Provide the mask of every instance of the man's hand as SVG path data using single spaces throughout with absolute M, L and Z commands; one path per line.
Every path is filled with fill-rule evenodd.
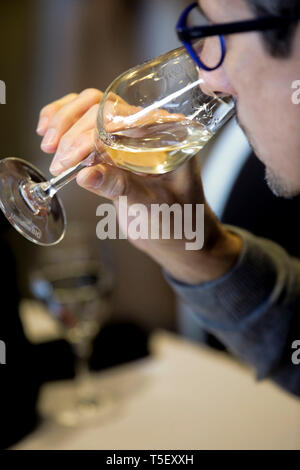
M 241 249 L 241 242 L 240 238 L 226 231 L 218 221 L 205 201 L 200 174 L 199 164 L 197 158 L 192 158 L 187 163 L 176 170 L 163 175 L 140 175 L 103 163 L 81 170 L 77 177 L 77 183 L 84 188 L 96 194 L 112 200 L 116 208 L 120 223 L 123 230 L 122 223 L 125 218 L 120 217 L 118 200 L 119 196 L 127 196 L 128 205 L 139 203 L 146 205 L 167 203 L 169 206 L 175 203 L 184 204 L 198 204 L 205 203 L 205 236 L 204 247 L 197 251 L 186 251 L 185 246 L 186 240 L 173 239 L 147 240 L 130 240 L 134 245 L 148 254 L 154 259 L 174 277 L 181 281 L 194 284 L 215 279 L 226 273 L 236 261 Z M 81 161 L 94 149 L 94 138 L 95 124 L 100 101 L 103 95 L 101 91 L 94 89 L 87 89 L 79 94 L 70 94 L 46 106 L 41 110 L 39 123 L 37 127 L 38 134 L 44 136 L 41 146 L 42 150 L 47 153 L 55 153 L 50 169 L 52 174 L 57 175 Z M 105 148 L 101 149 L 98 144 L 98 150 L 105 152 Z

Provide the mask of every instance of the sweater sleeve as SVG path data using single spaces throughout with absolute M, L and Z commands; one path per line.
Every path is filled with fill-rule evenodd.
M 190 305 L 193 314 L 206 330 L 218 337 L 232 353 L 251 365 L 255 368 L 258 380 L 269 377 L 290 392 L 300 396 L 300 364 L 291 359 L 296 355 L 292 344 L 300 340 L 300 260 L 289 256 L 283 248 L 269 240 L 259 238 L 240 228 L 224 225 L 230 232 L 238 234 L 242 238 L 243 246 L 239 259 L 232 269 L 223 276 L 215 280 L 196 285 L 185 284 L 175 279 L 164 270 L 165 277 L 177 295 Z

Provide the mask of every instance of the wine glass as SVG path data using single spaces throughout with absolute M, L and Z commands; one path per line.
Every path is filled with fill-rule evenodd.
M 102 161 L 135 172 L 151 174 L 161 174 L 174 170 L 198 152 L 234 113 L 234 102 L 231 97 L 213 93 L 207 87 L 199 69 L 183 48 L 179 48 L 133 68 L 124 73 L 113 81 L 104 94 L 100 103 L 95 132 L 95 148 L 86 159 L 49 181 L 31 164 L 18 158 L 5 158 L 0 163 L 0 206 L 5 215 L 14 227 L 29 240 L 40 245 L 52 245 L 57 243 L 63 238 L 66 226 L 66 220 L 63 207 L 56 193 L 66 184 L 72 180 L 82 168 L 93 165 Z M 201 50 L 204 41 L 197 43 L 197 50 Z
M 62 424 L 70 426 L 104 414 L 111 409 L 112 401 L 110 396 L 94 388 L 89 369 L 89 361 L 92 351 L 92 343 L 103 323 L 107 320 L 111 310 L 112 274 L 96 256 L 81 254 L 80 245 L 72 244 L 63 256 L 59 250 L 58 256 L 48 257 L 49 263 L 33 270 L 30 275 L 30 285 L 33 295 L 47 306 L 48 311 L 58 322 L 65 338 L 71 345 L 75 358 L 75 400 L 71 393 L 64 401 L 63 406 L 55 407 L 54 413 L 54 419 Z

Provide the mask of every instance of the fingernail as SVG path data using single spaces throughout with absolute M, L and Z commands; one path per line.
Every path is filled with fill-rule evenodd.
M 61 165 L 59 161 L 53 161 L 50 166 L 49 170 L 53 175 L 57 175 L 57 174 L 61 173 L 62 170 L 65 170 L 62 165 Z
M 46 148 L 51 147 L 54 145 L 55 145 L 57 138 L 57 132 L 56 130 L 52 128 L 53 129 L 48 129 L 43 139 L 41 146 L 42 148 Z
M 68 151 L 69 155 L 67 156 L 62 157 L 60 153 L 58 153 L 56 154 L 59 159 L 60 159 L 59 161 L 62 167 L 66 167 L 67 168 L 70 166 L 74 165 L 74 156 L 77 156 L 73 154 L 75 153 L 69 152 Z
M 90 189 L 97 189 L 101 186 L 103 179 L 103 174 L 98 170 L 88 171 L 87 176 L 84 172 L 83 176 L 81 173 L 78 177 L 78 183 L 83 186 Z
M 37 126 L 36 131 L 39 135 L 43 135 L 47 129 L 47 127 L 49 120 L 47 117 L 41 117 L 39 121 Z

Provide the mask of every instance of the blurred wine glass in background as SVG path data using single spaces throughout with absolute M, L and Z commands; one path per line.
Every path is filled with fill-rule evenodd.
M 99 332 L 102 325 L 108 320 L 111 313 L 111 300 L 113 284 L 113 271 L 111 257 L 101 255 L 101 247 L 106 245 L 98 241 L 97 245 L 88 238 L 79 224 L 71 225 L 70 235 L 66 244 L 46 250 L 45 254 L 39 259 L 39 266 L 34 268 L 30 274 L 30 287 L 34 296 L 45 304 L 50 315 L 57 320 L 64 336 L 71 346 L 75 356 L 75 388 L 76 394 L 75 403 L 69 402 L 63 410 L 57 412 L 55 419 L 63 424 L 73 425 L 103 413 L 110 404 L 110 398 L 93 387 L 89 369 L 89 362 L 92 352 L 93 341 Z

